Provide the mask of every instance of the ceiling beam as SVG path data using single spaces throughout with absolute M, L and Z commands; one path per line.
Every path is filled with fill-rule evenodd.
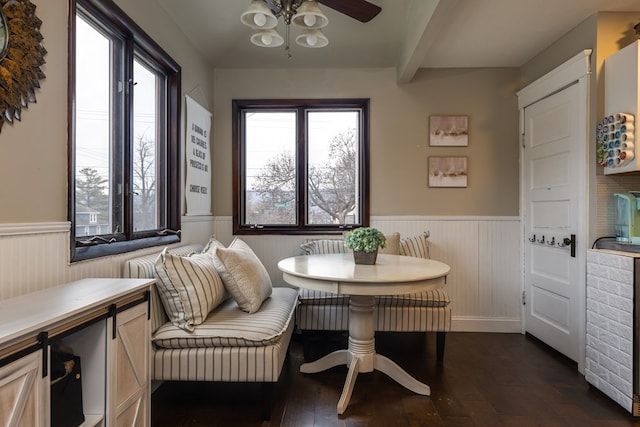
M 401 55 L 397 67 L 397 79 L 398 83 L 408 83 L 412 80 L 441 29 L 450 22 L 450 18 L 459 0 L 413 0 L 409 9 L 407 20 L 407 34 L 405 34 L 404 42 Z

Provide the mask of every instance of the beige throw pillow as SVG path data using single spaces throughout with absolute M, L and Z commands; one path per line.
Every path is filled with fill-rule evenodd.
M 214 264 L 227 290 L 235 300 L 241 310 L 250 313 L 254 313 L 258 311 L 263 301 L 271 295 L 272 289 L 272 284 L 269 274 L 259 259 L 248 245 L 240 239 L 236 238 L 227 248 L 221 247 L 216 247 L 213 252 L 213 258 Z
M 188 331 L 193 331 L 195 326 L 203 323 L 209 312 L 222 303 L 225 297 L 225 291 L 222 281 L 217 272 L 209 254 L 193 254 L 189 256 L 171 255 L 165 248 L 156 260 L 155 269 L 158 280 L 156 286 L 168 317 L 174 325 Z
M 400 254 L 400 234 L 397 232 L 390 234 L 385 234 L 386 244 L 384 248 L 379 248 L 379 253 L 383 254 L 398 255 Z
M 211 255 L 216 247 L 224 247 L 224 244 L 217 240 L 214 235 L 212 235 L 207 243 L 202 250 L 201 253 L 206 254 L 204 253 L 208 253 Z

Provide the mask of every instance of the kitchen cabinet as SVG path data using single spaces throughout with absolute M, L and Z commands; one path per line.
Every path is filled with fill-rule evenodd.
M 51 410 L 50 391 L 50 352 L 53 345 L 63 344 L 81 359 L 82 406 L 85 420 L 82 426 L 95 426 L 106 427 L 118 425 L 150 426 L 150 388 L 149 365 L 150 344 L 149 289 L 154 281 L 147 279 L 85 279 L 17 297 L 0 301 L 0 426 L 49 426 Z
M 603 121 L 599 123 L 597 131 L 598 135 L 597 150 L 603 150 L 604 158 L 610 160 L 604 168 L 605 175 L 629 172 L 634 172 L 640 170 L 640 152 L 637 148 L 637 137 L 638 115 L 640 111 L 640 39 L 606 58 L 604 65 L 604 104 L 605 116 Z M 625 154 L 624 158 L 619 157 L 621 153 Z M 598 157 L 602 154 L 598 151 Z
M 0 425 L 5 426 L 29 427 L 43 425 L 46 413 L 44 380 L 42 376 L 42 350 L 37 350 L 0 368 Z

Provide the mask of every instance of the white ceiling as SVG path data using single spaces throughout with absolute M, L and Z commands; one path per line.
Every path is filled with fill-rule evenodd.
M 626 12 L 640 12 L 640 0 L 369 0 L 382 8 L 382 12 L 369 23 L 362 23 L 321 5 L 330 23 L 323 31 L 329 40 L 329 46 L 319 49 L 308 49 L 297 46 L 293 40 L 299 31 L 292 26 L 292 58 L 288 58 L 283 46 L 276 48 L 262 48 L 252 45 L 249 40 L 252 30 L 240 23 L 240 16 L 251 0 L 157 0 L 202 54 L 217 68 L 316 68 L 363 68 L 396 67 L 408 82 L 419 67 L 517 67 L 521 66 L 572 28 L 597 11 Z M 284 36 L 284 25 L 281 21 L 277 30 Z

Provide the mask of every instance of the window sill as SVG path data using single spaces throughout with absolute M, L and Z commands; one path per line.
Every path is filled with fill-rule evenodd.
M 109 244 L 101 244 L 93 246 L 83 247 L 76 247 L 72 248 L 71 262 L 75 262 L 113 255 L 121 254 L 155 246 L 168 245 L 181 241 L 180 236 L 174 235 L 169 236 L 164 236 L 152 237 L 127 241 L 116 242 Z

